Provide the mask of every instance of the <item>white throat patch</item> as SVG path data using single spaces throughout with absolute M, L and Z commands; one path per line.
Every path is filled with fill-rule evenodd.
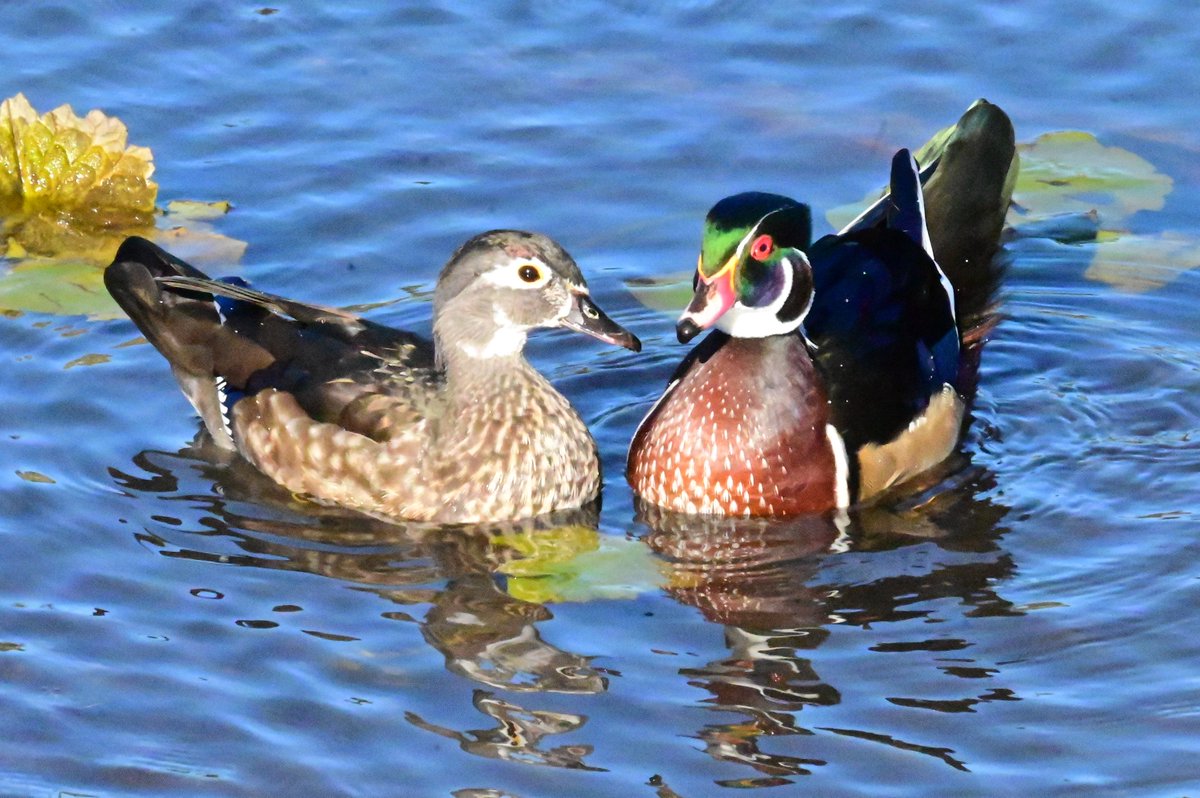
M 463 342 L 459 346 L 464 353 L 475 359 L 488 359 L 513 356 L 521 352 L 526 343 L 528 328 L 514 323 L 500 307 L 493 307 L 493 318 L 496 328 L 489 340 L 481 345 Z

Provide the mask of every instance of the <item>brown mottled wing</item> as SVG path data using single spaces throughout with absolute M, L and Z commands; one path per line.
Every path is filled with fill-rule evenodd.
M 290 490 L 324 501 L 368 512 L 388 511 L 394 515 L 415 520 L 432 520 L 437 506 L 426 502 L 396 503 L 390 494 L 395 486 L 405 487 L 415 499 L 420 497 L 419 487 L 411 484 L 425 429 L 424 419 L 383 442 L 332 423 L 316 421 L 303 409 L 291 394 L 268 389 L 240 401 L 233 408 L 232 418 L 239 449 L 246 458 L 267 475 Z

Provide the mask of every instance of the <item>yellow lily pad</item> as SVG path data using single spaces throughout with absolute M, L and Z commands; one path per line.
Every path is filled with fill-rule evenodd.
M 569 525 L 548 530 L 524 531 L 519 533 L 497 536 L 493 541 L 493 546 L 499 549 L 506 549 L 517 554 L 517 558 L 505 562 L 498 570 L 512 576 L 539 575 L 553 563 L 568 561 L 580 553 L 597 549 L 599 541 L 599 532 L 591 527 L 580 525 Z
M 1160 210 L 1173 187 L 1171 178 L 1158 172 L 1148 161 L 1125 149 L 1101 144 L 1092 134 L 1080 131 L 1065 131 L 1044 134 L 1030 143 L 1019 145 L 1021 169 L 1014 192 L 1015 211 L 1008 220 L 1015 225 L 1057 214 L 1098 212 L 1102 228 L 1115 228 L 1136 212 Z
M 42 473 L 32 470 L 18 470 L 16 473 L 18 477 L 27 482 L 42 484 L 57 484 L 54 479 Z
M 169 216 L 176 217 L 177 221 L 185 219 L 190 220 L 209 221 L 220 217 L 228 213 L 232 208 L 232 203 L 228 201 L 207 202 L 191 200 L 173 200 L 167 203 L 166 212 Z
M 156 229 L 149 237 L 158 244 L 180 258 L 192 264 L 206 269 L 223 270 L 228 269 L 240 262 L 246 251 L 247 242 L 229 237 L 216 232 L 206 225 L 197 224 L 190 227 L 173 227 L 169 229 Z
M 95 227 L 147 225 L 154 219 L 157 184 L 150 180 L 154 170 L 151 152 L 147 148 L 127 145 L 127 129 L 120 120 L 95 109 L 81 118 L 66 104 L 40 116 L 21 93 L 0 103 L 0 210 L 5 216 L 70 213 L 77 222 Z

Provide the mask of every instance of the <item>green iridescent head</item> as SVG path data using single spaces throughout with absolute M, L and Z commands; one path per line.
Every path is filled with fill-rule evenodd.
M 733 335 L 752 336 L 775 334 L 795 329 L 811 294 L 811 276 L 804 252 L 811 239 L 811 216 L 808 207 L 784 196 L 755 192 L 730 196 L 717 203 L 707 215 L 695 283 L 696 295 L 676 326 L 681 340 L 689 339 L 701 330 L 716 325 Z
M 749 233 L 770 215 L 771 226 L 776 234 L 775 239 L 778 246 L 806 250 L 811 241 L 811 215 L 807 206 L 785 196 L 758 192 L 747 192 L 724 198 L 711 208 L 705 221 L 699 268 L 702 277 L 712 277 L 725 267 Z

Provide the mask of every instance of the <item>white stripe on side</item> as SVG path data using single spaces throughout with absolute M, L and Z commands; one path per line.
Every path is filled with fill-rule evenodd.
M 843 438 L 832 424 L 826 424 L 826 434 L 830 444 L 835 466 L 835 490 L 836 506 L 840 509 L 844 509 L 849 506 L 850 501 L 849 492 L 849 472 L 847 452 Z
M 923 187 L 920 181 L 920 173 L 914 157 L 910 154 L 909 159 L 916 184 L 917 199 L 921 228 L 922 246 L 933 262 L 937 271 L 940 283 L 946 293 L 953 323 L 957 326 L 957 316 L 954 290 L 952 285 L 939 263 L 933 249 L 927 223 Z

